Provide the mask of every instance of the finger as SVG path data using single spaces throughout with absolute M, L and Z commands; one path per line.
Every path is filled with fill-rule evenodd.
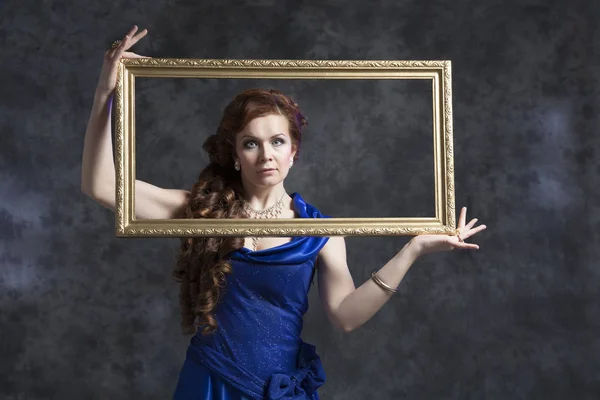
M 118 53 L 119 49 L 123 47 L 125 39 L 122 40 L 119 40 L 119 45 L 115 47 L 113 47 L 114 45 L 114 41 L 113 44 L 106 50 L 105 55 L 106 57 L 110 58 L 114 58 L 117 53 Z
M 147 29 L 144 29 L 144 30 L 140 32 L 134 36 L 129 35 L 129 38 L 126 49 L 127 50 L 134 46 L 137 42 L 147 35 L 148 32 Z
M 473 229 L 472 229 L 464 234 L 463 233 L 463 238 L 465 239 L 470 237 L 486 229 L 487 228 L 486 225 L 481 225 L 477 227 Z
M 131 38 L 128 34 L 123 39 L 120 44 L 115 50 L 113 57 L 118 59 L 122 56 L 125 51 L 129 49 L 129 42 Z
M 134 25 L 127 34 L 127 36 L 132 37 L 133 37 L 133 35 L 137 32 L 138 28 L 138 26 L 136 25 Z
M 135 35 L 136 36 L 133 36 L 134 43 L 135 43 L 147 35 L 148 31 L 149 30 L 145 29 L 143 30 Z
M 478 250 L 479 248 L 479 246 L 475 244 L 462 242 L 458 242 L 460 243 L 454 243 L 454 248 L 458 249 L 473 250 Z
M 478 220 L 479 219 L 475 218 L 473 219 L 467 224 L 465 228 L 470 229 L 473 227 Z
M 459 227 L 461 228 L 465 226 L 466 216 L 466 207 L 463 207 L 461 210 L 460 216 L 459 219 Z
M 134 46 L 143 36 L 142 37 L 136 38 L 131 38 L 130 42 L 129 42 L 128 46 L 127 50 L 128 49 Z
M 148 56 L 139 55 L 135 53 L 129 52 L 125 52 L 123 55 L 124 58 L 153 58 Z
M 131 39 L 135 33 L 138 29 L 137 25 L 134 25 L 124 37 L 121 41 L 120 46 L 117 47 L 117 51 L 115 55 L 116 56 L 118 55 L 119 59 L 122 52 L 122 50 L 120 54 L 117 54 L 119 50 L 123 49 L 123 51 L 128 50 L 130 46 L 131 47 L 130 43 Z

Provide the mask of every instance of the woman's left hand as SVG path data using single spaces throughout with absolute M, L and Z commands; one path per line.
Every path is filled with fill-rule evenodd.
M 465 240 L 486 229 L 486 225 L 481 225 L 474 227 L 477 221 L 476 217 L 466 224 L 466 207 L 463 207 L 460 214 L 458 227 L 457 231 L 458 235 L 420 235 L 415 237 L 410 241 L 416 245 L 419 256 L 431 253 L 446 251 L 451 251 L 456 248 L 461 249 L 479 249 L 478 245 L 464 242 Z

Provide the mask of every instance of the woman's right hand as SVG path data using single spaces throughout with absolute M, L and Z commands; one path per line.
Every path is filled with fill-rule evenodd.
M 119 60 L 122 58 L 151 58 L 126 51 L 128 50 L 148 33 L 147 28 L 136 34 L 138 27 L 134 25 L 132 29 L 125 36 L 119 46 L 114 49 L 108 49 L 104 55 L 104 60 L 97 87 L 96 91 L 105 94 L 111 94 L 114 90 L 116 86 L 117 75 Z

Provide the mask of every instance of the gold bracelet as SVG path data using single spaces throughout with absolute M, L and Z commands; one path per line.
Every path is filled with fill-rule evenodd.
M 391 287 L 386 284 L 376 275 L 376 271 L 374 271 L 371 276 L 371 278 L 378 286 L 384 290 L 392 293 L 396 293 L 398 290 Z

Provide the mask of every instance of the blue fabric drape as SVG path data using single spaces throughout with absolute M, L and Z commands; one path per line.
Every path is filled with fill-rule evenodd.
M 314 263 L 318 253 L 327 242 L 327 237 L 294 237 L 290 242 L 271 248 L 258 251 L 243 248 L 229 255 L 233 271 L 228 277 L 224 294 L 214 313 L 219 327 L 214 334 L 206 336 L 197 333 L 190 341 L 173 400 L 236 400 L 257 399 L 280 400 L 318 400 L 317 389 L 325 382 L 325 374 L 315 347 L 301 340 L 302 318 L 308 307 L 308 293 L 314 273 Z M 305 202 L 298 193 L 292 194 L 294 208 L 299 218 L 326 218 L 313 206 Z

